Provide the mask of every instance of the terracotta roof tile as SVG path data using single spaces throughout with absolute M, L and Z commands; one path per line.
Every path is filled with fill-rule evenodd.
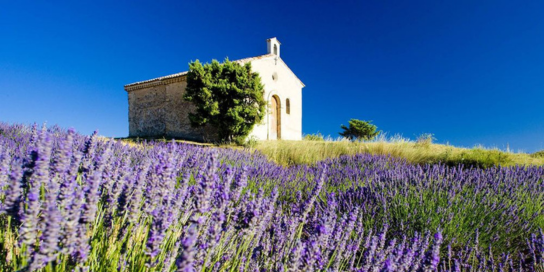
M 156 81 L 158 81 L 171 78 L 183 76 L 187 74 L 187 71 L 183 72 L 182 72 L 165 76 L 151 79 L 143 81 L 141 81 L 125 85 L 124 87 L 129 87 L 137 85 L 151 82 Z

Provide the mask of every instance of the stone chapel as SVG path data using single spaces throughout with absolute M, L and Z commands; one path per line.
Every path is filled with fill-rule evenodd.
M 214 127 L 207 126 L 200 128 L 192 128 L 187 114 L 195 108 L 191 103 L 183 100 L 183 96 L 187 84 L 186 79 L 187 71 L 130 84 L 123 86 L 128 95 L 129 109 L 129 137 L 162 137 L 175 138 L 199 141 L 215 141 Z M 267 54 L 233 61 L 242 64 L 251 62 L 252 70 L 259 73 L 264 89 L 264 96 L 268 103 L 267 113 L 260 124 L 256 124 L 249 136 L 262 140 L 302 140 L 302 89 L 305 85 L 301 81 L 291 70 L 280 57 L 280 42 L 275 38 L 269 38 L 267 42 Z

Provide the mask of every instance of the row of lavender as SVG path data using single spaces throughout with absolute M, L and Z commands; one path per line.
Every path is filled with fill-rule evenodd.
M 61 271 L 83 270 L 158 271 L 429 271 L 535 270 L 544 263 L 544 236 L 538 229 L 544 227 L 544 170 L 540 168 L 496 168 L 484 170 L 467 170 L 434 165 L 423 167 L 410 165 L 400 160 L 383 157 L 359 156 L 325 161 L 315 166 L 284 168 L 268 162 L 263 156 L 226 149 L 209 149 L 171 143 L 151 143 L 132 146 L 94 136 L 87 137 L 57 128 L 46 130 L 0 124 L 0 231 L 0 270 Z

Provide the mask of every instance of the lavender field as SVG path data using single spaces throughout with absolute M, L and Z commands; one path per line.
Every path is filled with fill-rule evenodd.
M 283 167 L 270 162 L 264 155 L 229 149 L 209 148 L 173 143 L 147 143 L 132 145 L 95 136 L 86 136 L 56 127 L 47 128 L 0 124 L 0 271 L 540 271 L 544 265 L 544 167 L 496 167 L 485 169 L 472 169 L 439 165 L 413 165 L 399 159 L 381 156 L 359 155 L 326 160 L 313 165 Z

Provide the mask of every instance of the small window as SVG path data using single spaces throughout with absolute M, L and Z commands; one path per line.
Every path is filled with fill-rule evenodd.
M 275 43 L 274 46 L 274 54 L 277 55 L 278 55 L 277 49 L 277 45 Z
M 286 113 L 289 114 L 290 114 L 290 99 L 286 99 Z

